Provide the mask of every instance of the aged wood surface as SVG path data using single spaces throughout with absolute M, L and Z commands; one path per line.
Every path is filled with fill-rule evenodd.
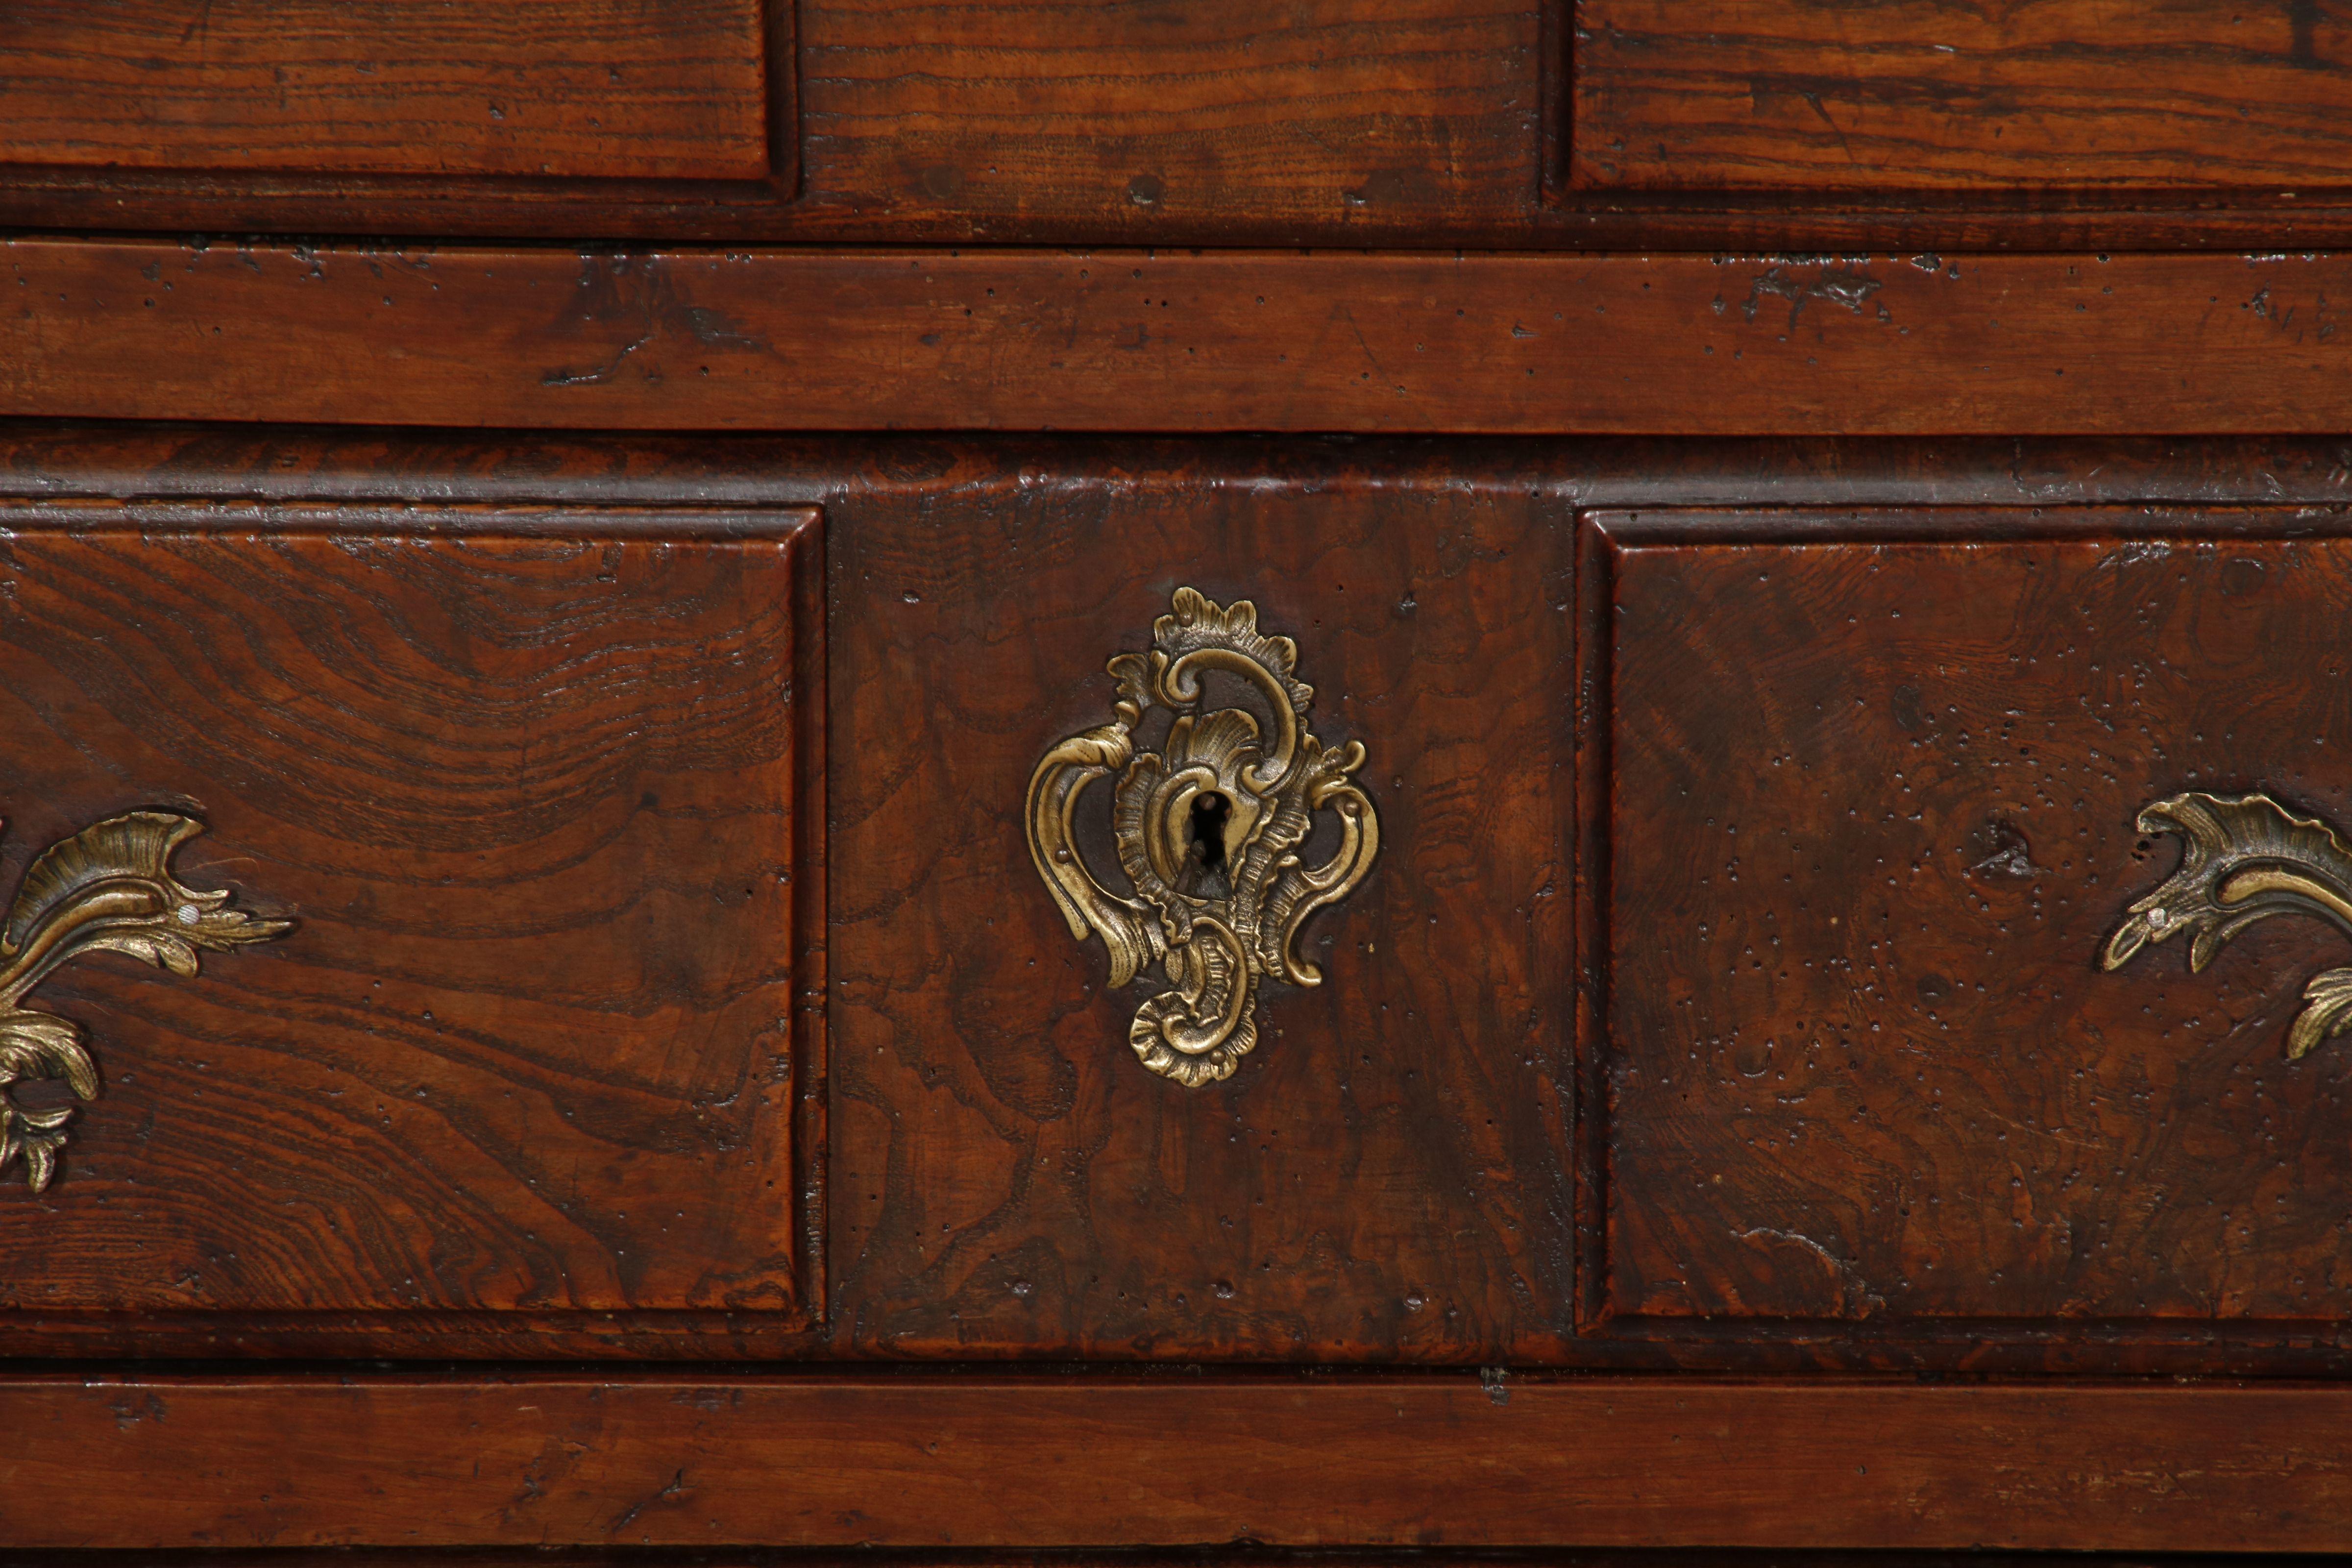
M 2279 1385 L 1781 1384 L 1639 1379 L 1483 1384 L 1465 1373 L 1401 1380 L 1197 1377 L 1139 1381 L 911 1377 L 864 1379 L 520 1377 L 496 1383 L 399 1377 L 16 1379 L 0 1384 L 0 1415 L 21 1438 L 0 1456 L 0 1481 L 15 1498 L 104 1498 L 108 1506 L 12 1510 L 11 1537 L 25 1548 L 364 1544 L 849 1544 L 1011 1547 L 1187 1543 L 1672 1546 L 1737 1541 L 1748 1546 L 2342 1551 L 2352 1536 L 2352 1391 Z
M 954 489 L 844 518 L 835 541 L 833 842 L 833 1306 L 838 1343 L 856 1352 L 1487 1360 L 1556 1352 L 1568 1326 L 1567 994 L 1564 816 L 1567 511 L 1517 497 L 1337 486 L 1230 485 L 1199 471 L 1005 494 Z M 1319 988 L 1265 987 L 1257 1012 L 1260 1042 L 1229 1081 L 1193 1090 L 1145 1071 L 1129 1043 L 1129 1017 L 1154 984 L 1111 991 L 1101 942 L 1076 942 L 1032 866 L 1022 818 L 1031 769 L 1055 741 L 1110 719 L 1109 656 L 1145 647 L 1176 585 L 1255 603 L 1262 628 L 1296 639 L 1317 735 L 1369 751 L 1360 779 L 1381 820 L 1381 858 L 1345 902 L 1313 915 L 1299 949 L 1325 971 Z M 1107 790 L 1090 797 L 1111 876 Z
M 1104 236 L 1148 236 L 1171 226 L 1306 221 L 1338 226 L 1364 214 L 1438 225 L 1524 200 L 1536 180 L 1536 5 L 1527 0 L 1395 0 L 1373 9 L 1349 0 L 1120 0 L 1076 7 L 1021 0 L 807 0 L 801 8 L 806 108 L 803 154 L 811 204 L 873 221 L 893 216 L 932 222 L 961 214 L 979 236 L 1044 216 L 1081 215 Z
M 2352 1064 L 2338 1044 L 2290 1066 L 2282 1044 L 2306 975 L 2347 961 L 2344 937 L 2315 921 L 2266 921 L 2192 976 L 2175 941 L 2114 974 L 2098 971 L 2107 933 L 2179 861 L 2179 845 L 2134 827 L 2141 805 L 2185 791 L 2264 792 L 2340 822 L 2352 801 L 2341 693 L 2341 611 L 2352 586 L 2345 514 L 2118 514 L 1939 518 L 1939 541 L 1918 540 L 1920 514 L 1787 520 L 1694 513 L 1603 518 L 1609 612 L 1604 916 L 1606 1036 L 1590 1042 L 1605 1078 L 1606 1310 L 1634 1319 L 2011 1320 L 2236 1320 L 2341 1324 Z
M 612 1547 L 205 1549 L 130 1552 L 86 1550 L 68 1561 L 77 1568 L 852 1568 L 853 1563 L 898 1568 L 1192 1568 L 1198 1563 L 1264 1563 L 1269 1568 L 1326 1568 L 1336 1561 L 1353 1568 L 1455 1568 L 1471 1561 L 1529 1568 L 1726 1568 L 1727 1563 L 1752 1563 L 1759 1568 L 2276 1568 L 2289 1558 L 2262 1553 L 2066 1552 L 1780 1551 L 1633 1548 L 1269 1548 L 1243 1544 L 1226 1548 L 1175 1548 L 961 1550 L 759 1547 Z M 55 1553 L 0 1551 L 0 1568 L 57 1568 Z
M 62 1560 L 52 1552 L 12 1552 L 0 1546 L 0 1568 L 57 1568 L 60 1560 L 77 1568 L 1460 1568 L 1470 1563 L 1488 1568 L 1724 1568 L 1724 1563 L 1754 1563 L 1759 1568 L 2277 1568 L 2296 1559 L 2257 1552 L 1751 1552 L 1664 1547 L 1274 1547 L 1239 1542 L 1227 1547 L 1032 1547 L 1025 1549 L 891 1547 L 200 1547 L 144 1552 L 90 1549 Z
M 323 232 L 614 234 L 987 239 L 1066 230 L 1097 237 L 1443 227 L 1531 208 L 1538 177 L 1538 5 L 1534 0 L 1404 0 L 1372 12 L 1339 0 L 1127 0 L 1075 7 L 984 0 L 769 0 L 765 50 L 759 0 L 600 0 L 499 8 L 304 0 L 280 31 L 259 3 L 205 8 L 187 0 L 123 0 L 101 12 L 45 3 L 27 18 L 17 149 L 0 175 L 0 200 L 22 220 Z M 776 167 L 767 167 L 761 98 L 766 96 Z
M 2111 504 L 2336 506 L 2352 500 L 2352 437 L 1874 439 L 1472 438 L 1448 439 L 941 434 L 807 436 L 387 429 L 191 423 L 127 424 L 0 418 L 0 494 L 62 500 L 146 498 L 177 526 L 316 530 L 335 513 L 310 503 L 400 497 L 411 503 L 530 503 L 541 526 L 560 528 L 563 506 L 633 507 L 645 527 L 659 530 L 667 508 L 793 506 L 867 510 L 936 502 L 949 493 L 987 502 L 1031 493 L 1066 504 L 1137 481 L 1202 488 L 1404 488 L 1538 498 L 1563 508 L 1697 506 L 1997 508 L 2010 531 L 2036 525 L 2040 507 Z M 1917 514 L 1923 531 L 1955 517 L 1986 527 L 1987 512 L 1927 510 Z M 472 512 L 434 511 L 444 524 Z
M 1334 0 L 1113 0 L 1075 7 L 985 0 L 910 5 L 903 0 L 553 0 L 508 6 L 121 0 L 100 6 L 21 5 L 0 117 L 0 211 L 16 226 L 160 233 L 535 237 L 713 242 L 1253 245 L 1798 252 L 1993 248 L 2307 248 L 2352 243 L 2352 194 L 2340 182 L 2343 8 L 2326 0 L 2275 0 L 2243 14 L 2200 3 L 2133 8 L 2109 0 L 2051 0 L 1972 11 L 1907 0 L 1859 11 L 1772 0 L 1729 18 L 1642 0 L 1591 0 L 1580 33 L 1569 0 L 1397 0 L 1375 9 Z M 1583 87 L 1571 125 L 1570 57 Z
M 140 169 L 282 171 L 295 174 L 757 179 L 769 174 L 765 25 L 759 0 L 577 0 L 510 5 L 381 0 L 21 0 L 0 14 L 0 163 Z
M 1472 1563 L 1507 1568 L 1718 1568 L 1745 1563 L 1759 1568 L 2279 1568 L 2296 1560 L 2273 1553 L 2068 1552 L 1790 1550 L 1548 1547 L 1514 1549 L 1429 1547 L 1276 1548 L 1244 1542 L 1223 1547 L 954 1549 L 847 1547 L 696 1546 L 197 1548 L 130 1552 L 93 1548 L 63 1560 L 74 1568 L 1200 1568 L 1201 1564 L 1294 1568 L 1464 1568 Z M 0 1568 L 58 1568 L 56 1552 L 0 1550 Z
M 2344 440 L 2156 441 L 1173 440 L 1118 437 L 583 436 L 23 424 L 0 426 L 0 488 L 47 498 L 9 513 L 19 542 L 93 525 L 264 541 L 352 522 L 356 501 L 394 493 L 436 503 L 412 514 L 368 505 L 383 529 L 575 530 L 583 505 L 639 503 L 604 524 L 653 536 L 685 525 L 653 503 L 695 502 L 711 531 L 760 507 L 823 505 L 835 556 L 835 728 L 856 742 L 834 765 L 842 948 L 858 954 L 834 1006 L 858 1044 L 840 1073 L 835 1311 L 830 1327 L 795 1335 L 759 1326 L 793 1314 L 573 1313 L 559 1334 L 527 1311 L 266 1312 L 206 1302 L 151 1316 L 16 1309 L 5 1342 L 17 1354 L 740 1354 L 877 1358 L 1325 1356 L 1622 1367 L 2341 1372 L 2329 1321 L 2221 1314 L 1988 1321 L 1885 1312 L 1762 1325 L 1755 1316 L 1614 1318 L 1604 1333 L 1566 1336 L 1568 1163 L 1558 1064 L 1521 1059 L 1543 1023 L 1516 1009 L 1565 1003 L 1567 879 L 1543 883 L 1510 847 L 1542 841 L 1538 803 L 1565 816 L 1564 535 L 1578 508 L 1843 500 L 1906 509 L 1869 524 L 1955 545 L 2085 528 L 2144 541 L 2195 527 L 2279 550 L 2282 530 L 2338 530 L 2352 467 Z M 1255 598 L 1301 646 L 1319 718 L 1370 747 L 1368 782 L 1391 835 L 1370 884 L 1310 929 L 1332 939 L 1325 988 L 1273 1001 L 1267 1039 L 1227 1101 L 1159 1101 L 1124 1042 L 1133 994 L 1104 994 L 1101 950 L 1071 942 L 1025 863 L 1020 789 L 1045 742 L 1107 715 L 1103 658 L 1140 640 L 1176 581 Z M 1855 533 L 1850 511 L 1705 516 L 1707 538 Z M 2168 949 L 2147 973 L 2074 980 L 2159 987 L 2188 1017 L 2213 1005 Z M 1828 1285 L 1774 1263 L 1785 1310 L 1818 1311 Z M 181 1004 L 126 964 L 120 996 L 173 1019 Z M 2196 502 L 2205 510 L 2071 514 L 2060 503 Z M 1955 1166 L 1951 1205 L 2007 1171 Z M 2235 1061 L 2263 1069 L 2278 1043 L 2260 1024 Z M 1605 1253 L 1580 1270 L 1588 1294 L 1611 1289 Z M 268 879 L 226 863 L 220 879 L 264 892 Z M 2211 509 L 2264 500 L 2339 510 Z M 1383 1042 L 1371 1063 L 1344 1059 L 1357 1038 Z M 1236 1192 L 1265 1200 L 1238 1215 L 1212 1202 Z M 1706 624 L 1751 625 L 1746 598 Z M 129 514 L 91 504 L 106 496 L 144 497 Z M 152 1031 L 126 1014 L 107 1033 Z
M 2042 186 L 2259 187 L 2318 194 L 2341 186 L 2352 147 L 2352 11 L 2331 0 L 2237 5 L 2198 0 L 2033 0 L 1982 6 L 1911 0 L 1865 5 L 1824 5 L 1817 0 L 1575 0 L 1572 178 L 1583 185 L 1694 191 L 1729 187 L 1827 190 L 1965 188 L 1990 192 Z
M 376 1343 L 431 1343 L 436 1325 L 580 1328 L 589 1314 L 701 1310 L 792 1326 L 809 1286 L 794 1154 L 795 1072 L 817 1073 L 818 1020 L 794 1005 L 809 790 L 794 669 L 815 606 L 794 597 L 813 572 L 814 512 L 619 518 L 600 536 L 597 512 L 458 514 L 314 507 L 309 521 L 351 532 L 184 528 L 155 508 L 15 507 L 0 551 L 0 721 L 17 740 L 0 759 L 0 871 L 13 879 L 33 848 L 98 816 L 152 805 L 198 816 L 209 831 L 181 852 L 183 877 L 301 922 L 272 948 L 215 957 L 199 979 L 156 986 L 129 961 L 104 957 L 56 975 L 41 1000 L 92 1028 L 105 1089 L 77 1120 L 66 1172 L 45 1194 L 0 1194 L 0 1290 L 13 1314 L 139 1327 L 150 1348 L 205 1345 L 208 1319 L 275 1314 L 299 1344 L 305 1318 L 331 1325 L 377 1313 Z
M 1792 260 L 1701 258 L 1102 253 L 690 252 L 638 256 L 470 249 L 339 251 L 18 239 L 0 252 L 0 414 L 648 428 L 940 427 L 1688 434 L 2122 434 L 2337 432 L 2352 360 L 2339 301 L 2352 296 L 2352 258 L 2147 256 Z

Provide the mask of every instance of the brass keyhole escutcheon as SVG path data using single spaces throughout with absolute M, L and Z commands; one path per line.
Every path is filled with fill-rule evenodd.
M 1227 1079 L 1256 1041 L 1255 1005 L 1259 981 L 1270 977 L 1304 987 L 1321 984 L 1321 972 L 1294 952 L 1297 933 L 1312 910 L 1345 898 L 1368 874 L 1380 845 L 1377 812 L 1352 776 L 1366 759 L 1360 742 L 1328 750 L 1304 725 L 1314 690 L 1295 678 L 1296 644 L 1260 632 L 1253 602 L 1220 606 L 1190 587 L 1176 590 L 1170 613 L 1155 622 L 1150 652 L 1118 654 L 1107 666 L 1118 684 L 1113 722 L 1067 737 L 1048 750 L 1029 783 L 1026 822 L 1033 861 L 1076 938 L 1098 934 L 1110 952 L 1112 984 L 1127 985 L 1157 963 L 1169 987 L 1140 1004 L 1130 1029 L 1130 1044 L 1149 1069 L 1193 1087 Z M 1075 816 L 1087 784 L 1115 776 L 1110 812 L 1118 860 L 1135 896 L 1111 893 L 1090 872 L 1076 848 Z M 1339 846 L 1321 866 L 1307 867 L 1300 854 L 1322 811 L 1337 818 Z M 1214 704 L 1204 676 L 1236 677 L 1265 708 Z M 1155 706 L 1171 716 L 1160 751 L 1137 750 L 1134 731 Z

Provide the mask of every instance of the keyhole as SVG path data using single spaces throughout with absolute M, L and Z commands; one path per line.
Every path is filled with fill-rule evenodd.
M 1224 832 L 1231 811 L 1231 805 L 1224 796 L 1215 792 L 1206 792 L 1195 797 L 1191 807 L 1190 833 L 1193 854 L 1204 871 L 1223 871 L 1226 862 Z

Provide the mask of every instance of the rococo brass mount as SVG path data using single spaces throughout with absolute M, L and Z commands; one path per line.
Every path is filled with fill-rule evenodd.
M 1256 987 L 1267 976 L 1305 987 L 1320 984 L 1320 972 L 1292 951 L 1299 928 L 1314 909 L 1340 900 L 1367 875 L 1379 847 L 1377 814 L 1351 776 L 1366 758 L 1360 742 L 1328 751 L 1303 725 L 1313 689 L 1295 679 L 1296 644 L 1261 633 L 1251 601 L 1223 608 L 1187 586 L 1174 592 L 1171 613 L 1155 622 L 1151 651 L 1114 656 L 1107 667 L 1118 683 L 1113 722 L 1067 737 L 1047 751 L 1029 783 L 1026 819 L 1033 860 L 1076 939 L 1097 933 L 1110 953 L 1112 984 L 1127 985 L 1156 960 L 1171 988 L 1142 1002 L 1130 1026 L 1130 1044 L 1148 1068 L 1193 1088 L 1228 1078 L 1256 1040 Z M 1089 783 L 1118 773 L 1110 811 L 1118 862 L 1136 892 L 1130 899 L 1106 890 L 1084 864 L 1072 829 L 1079 800 Z M 1271 735 L 1247 707 L 1210 707 L 1204 676 L 1234 675 L 1255 689 L 1271 710 Z M 1325 865 L 1308 868 L 1299 856 L 1319 809 L 1336 813 L 1341 843 Z M 1162 752 L 1137 751 L 1134 731 L 1155 704 L 1172 715 Z
M 2130 961 L 2144 946 L 2187 933 L 2189 969 L 2200 973 L 2221 948 L 2253 923 L 2274 915 L 2304 915 L 2325 920 L 2352 937 L 2352 852 L 2329 824 L 2315 817 L 2298 817 L 2263 793 L 2229 797 L 2189 792 L 2150 804 L 2140 813 L 2137 825 L 2144 834 L 2178 834 L 2185 844 L 2181 865 L 2158 889 L 2133 903 L 2103 952 L 2103 967 L 2112 972 Z M 2304 1006 L 2289 1028 L 2286 1057 L 2299 1060 L 2325 1040 L 2352 1027 L 2352 968 L 2326 971 L 2307 982 Z
M 9 1087 L 26 1079 L 62 1079 L 79 1100 L 93 1100 L 100 1087 L 95 1063 L 81 1042 L 82 1029 L 68 1019 L 21 1005 L 25 996 L 65 962 L 102 950 L 124 953 L 186 977 L 198 973 L 198 949 L 221 951 L 278 937 L 292 928 L 291 921 L 259 919 L 228 908 L 231 892 L 194 890 L 176 881 L 168 865 L 178 846 L 203 831 L 199 823 L 179 815 L 142 810 L 101 821 L 45 849 L 28 867 L 0 930 L 0 1172 L 20 1158 L 32 1191 L 45 1191 L 55 1173 L 73 1104 L 34 1109 L 17 1104 Z

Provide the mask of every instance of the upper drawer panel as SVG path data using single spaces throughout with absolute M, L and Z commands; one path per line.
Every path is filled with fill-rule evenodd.
M 479 5 L 330 0 L 115 0 L 104 5 L 41 0 L 0 9 L 0 203 L 18 225 L 346 234 L 515 234 L 714 239 L 1156 243 L 1181 237 L 1294 244 L 1311 233 L 1446 238 L 1528 218 L 1539 179 L 1539 53 L 1549 17 L 1532 0 L 1303 0 L 1272 7 L 1248 0 L 1040 6 L 1015 0 L 542 0 Z
M 531 0 L 520 4 L 385 3 L 375 0 L 36 0 L 0 10 L 0 161 L 78 167 L 431 175 L 758 179 L 768 173 L 765 33 L 759 0 Z
M 1985 6 L 1914 0 L 1860 5 L 1810 0 L 1578 0 L 1573 58 L 1572 177 L 1585 185 L 1682 191 L 1750 187 L 1873 191 L 1942 188 L 1990 191 L 2036 186 L 2335 187 L 2352 158 L 2352 13 L 2324 0 L 2236 6 L 2199 0 L 2032 0 Z
M 233 531 L 166 509 L 18 508 L 0 553 L 0 788 L 9 942 L 31 953 L 47 876 L 32 857 L 127 813 L 192 823 L 169 859 L 185 902 L 16 989 L 17 952 L 2 952 L 0 1048 L 20 1143 L 64 1110 L 63 1148 L 20 1148 L 0 1174 L 0 1297 L 14 1312 L 0 1353 L 57 1347 L 47 1329 L 141 1331 L 144 1346 L 315 1344 L 325 1329 L 394 1342 L 530 1330 L 626 1339 L 620 1313 L 668 1331 L 730 1312 L 752 1326 L 794 1323 L 808 1296 L 793 1088 L 811 1041 L 793 1026 L 794 973 L 813 901 L 814 734 L 796 663 L 813 622 L 813 513 L 692 520 L 649 513 L 437 514 L 339 505 L 306 516 L 346 532 Z M 295 922 L 265 941 L 207 940 L 203 892 L 225 889 L 234 910 Z M 120 832 L 80 858 L 145 886 Z M 79 1082 L 68 1029 L 95 1066 Z M 173 976 L 131 962 L 179 958 Z

